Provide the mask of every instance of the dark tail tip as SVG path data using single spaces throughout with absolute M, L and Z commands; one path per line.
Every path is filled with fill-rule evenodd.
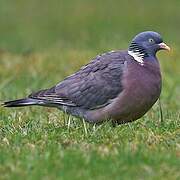
M 20 99 L 11 101 L 7 101 L 3 103 L 2 102 L 2 106 L 7 107 L 19 107 L 26 106 L 35 105 L 36 103 L 36 102 L 29 98 L 24 98 L 26 99 Z

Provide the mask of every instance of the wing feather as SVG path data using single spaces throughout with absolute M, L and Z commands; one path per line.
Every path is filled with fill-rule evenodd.
M 119 93 L 123 90 L 122 83 L 122 77 L 125 66 L 124 65 L 126 59 L 125 57 L 126 53 L 119 51 L 115 51 L 98 56 L 85 66 L 82 67 L 79 71 L 72 75 L 67 77 L 61 82 L 55 86 L 49 89 L 39 91 L 30 95 L 29 97 L 32 98 L 44 100 L 47 102 L 61 105 L 72 106 L 77 106 L 81 107 L 85 109 L 94 109 L 102 107 L 110 103 L 111 100 L 117 97 Z

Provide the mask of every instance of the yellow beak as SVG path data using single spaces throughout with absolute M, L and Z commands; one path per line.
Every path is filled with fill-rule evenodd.
M 159 45 L 160 49 L 161 49 L 169 51 L 171 50 L 169 46 L 164 43 L 160 43 Z

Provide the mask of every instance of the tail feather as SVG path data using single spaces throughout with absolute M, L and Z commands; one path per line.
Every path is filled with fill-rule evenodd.
M 35 105 L 39 105 L 39 102 L 35 99 L 27 98 L 23 98 L 25 99 L 21 99 L 10 101 L 4 102 L 2 105 L 5 107 L 17 107 L 26 106 Z

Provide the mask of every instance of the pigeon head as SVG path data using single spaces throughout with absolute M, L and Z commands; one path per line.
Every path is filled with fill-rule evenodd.
M 128 53 L 132 56 L 133 56 L 135 60 L 142 63 L 145 57 L 155 57 L 157 52 L 160 50 L 166 50 L 170 51 L 170 48 L 164 43 L 162 38 L 160 34 L 156 32 L 151 31 L 148 31 L 140 33 L 134 37 L 129 47 L 129 49 Z

